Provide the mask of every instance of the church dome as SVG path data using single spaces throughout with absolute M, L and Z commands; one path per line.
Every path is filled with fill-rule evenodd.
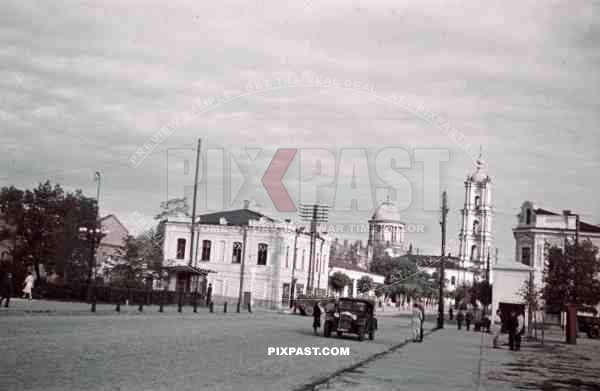
M 379 205 L 374 211 L 371 217 L 371 221 L 379 221 L 400 222 L 400 213 L 393 202 L 392 202 L 389 197 Z

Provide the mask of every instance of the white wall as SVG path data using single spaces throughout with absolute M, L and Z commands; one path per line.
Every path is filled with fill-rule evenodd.
M 298 235 L 296 269 L 293 270 L 295 231 L 279 228 L 249 227 L 247 235 L 247 247 L 244 271 L 244 291 L 251 291 L 253 300 L 274 300 L 281 301 L 283 293 L 283 284 L 291 284 L 292 273 L 298 284 L 302 284 L 305 292 L 308 280 L 310 248 L 310 235 L 302 233 Z M 243 242 L 243 232 L 239 227 L 225 226 L 198 225 L 196 239 L 196 255 L 193 266 L 217 272 L 208 274 L 207 282 L 213 284 L 213 295 L 229 297 L 237 299 L 239 290 L 240 273 L 241 263 L 232 263 L 232 255 L 235 242 Z M 189 247 L 190 229 L 188 223 L 166 223 L 164 261 L 175 260 L 176 265 L 187 265 L 189 260 Z M 327 289 L 331 239 L 327 238 L 324 240 L 316 239 L 314 287 L 320 289 Z M 257 265 L 259 243 L 268 244 L 267 265 Z M 186 239 L 186 248 L 184 260 L 176 260 L 178 238 Z M 211 240 L 210 261 L 201 261 L 203 240 Z
M 529 271 L 525 269 L 521 270 L 499 267 L 498 266 L 494 269 L 495 277 L 495 281 L 492 287 L 492 315 L 497 311 L 499 302 L 522 304 L 523 300 L 518 293 L 524 282 L 529 280 Z

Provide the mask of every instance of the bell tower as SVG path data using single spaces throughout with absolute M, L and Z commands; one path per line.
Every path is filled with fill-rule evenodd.
M 462 214 L 461 229 L 459 233 L 459 257 L 461 265 L 464 269 L 472 270 L 479 279 L 484 278 L 488 254 L 492 257 L 493 235 L 493 214 L 492 181 L 485 171 L 485 162 L 480 148 L 480 154 L 476 161 L 476 168 L 474 173 L 467 176 L 465 182 L 465 195 L 464 206 L 461 212 Z M 459 283 L 465 282 L 463 278 Z

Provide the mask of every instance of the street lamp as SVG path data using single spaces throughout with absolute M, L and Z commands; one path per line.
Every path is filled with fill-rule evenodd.
M 101 239 L 107 232 L 95 227 L 79 227 L 79 233 L 81 238 L 88 241 L 90 245 L 90 257 L 89 266 L 90 268 L 88 276 L 88 282 L 90 290 L 89 292 L 91 297 L 91 311 L 96 312 L 96 293 L 95 289 L 96 281 L 96 249 Z

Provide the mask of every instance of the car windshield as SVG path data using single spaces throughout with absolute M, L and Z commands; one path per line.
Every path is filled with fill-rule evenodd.
M 366 310 L 367 304 L 363 302 L 356 302 L 348 300 L 344 300 L 340 301 L 339 306 L 340 311 L 360 312 L 364 312 Z

